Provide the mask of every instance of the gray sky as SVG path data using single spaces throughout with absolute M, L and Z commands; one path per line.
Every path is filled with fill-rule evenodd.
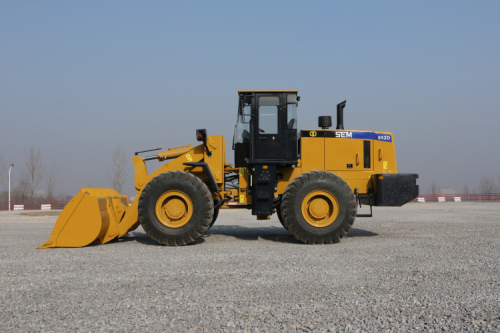
M 56 162 L 60 172 L 58 191 L 73 195 L 82 187 L 110 187 L 106 173 L 114 146 L 120 142 L 132 159 L 134 151 L 159 147 L 166 148 L 195 142 L 195 128 L 206 128 L 209 134 L 222 134 L 226 137 L 229 163 L 233 155 L 230 149 L 237 108 L 237 89 L 297 89 L 301 98 L 299 105 L 299 128 L 316 128 L 318 115 L 335 115 L 335 105 L 346 98 L 345 127 L 349 129 L 388 131 L 394 133 L 399 172 L 420 173 L 421 194 L 425 192 L 432 181 L 460 191 L 465 183 L 476 189 L 482 175 L 497 178 L 500 174 L 500 154 L 498 132 L 500 121 L 500 19 L 500 1 L 422 1 L 416 2 L 382 1 L 333 2 L 253 1 L 176 2 L 160 1 L 137 2 L 119 1 L 1 1 L 0 6 L 0 155 L 9 164 L 14 162 L 13 176 L 15 181 L 27 149 L 32 145 L 41 148 L 46 165 Z M 131 176 L 124 193 L 130 195 L 135 193 Z M 158 162 L 147 162 L 150 169 L 157 168 Z

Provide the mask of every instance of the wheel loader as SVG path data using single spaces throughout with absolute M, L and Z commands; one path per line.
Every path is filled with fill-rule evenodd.
M 226 163 L 226 143 L 224 137 L 219 135 L 208 136 L 205 129 L 196 129 L 196 138 L 201 144 L 173 147 L 145 157 L 150 150 L 136 152 L 132 160 L 135 170 L 134 182 L 137 195 L 130 205 L 127 196 L 110 189 L 83 188 L 63 209 L 48 240 L 38 248 L 69 247 L 81 247 L 91 244 L 103 244 L 123 236 L 141 225 L 146 233 L 159 244 L 177 246 L 193 243 L 208 231 L 216 221 L 220 209 L 248 209 L 259 220 L 265 220 L 275 213 L 283 226 L 299 241 L 308 244 L 329 244 L 339 242 L 349 231 L 356 217 L 372 217 L 372 206 L 400 206 L 418 197 L 417 174 L 398 174 L 392 133 L 344 129 L 343 116 L 345 101 L 337 105 L 337 126 L 333 130 L 331 116 L 319 117 L 318 128 L 298 130 L 297 109 L 300 98 L 295 90 L 273 91 L 238 91 L 239 100 L 237 118 L 232 145 L 234 152 L 234 164 Z M 156 170 L 149 172 L 145 162 L 155 160 L 161 163 Z M 370 214 L 357 214 L 357 207 L 363 205 L 369 206 Z

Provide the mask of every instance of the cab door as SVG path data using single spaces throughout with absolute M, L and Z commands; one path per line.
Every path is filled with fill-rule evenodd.
M 252 160 L 255 162 L 278 162 L 286 160 L 285 135 L 283 128 L 284 117 L 286 116 L 285 108 L 284 93 L 257 93 L 255 101 L 252 120 L 252 135 L 253 139 Z

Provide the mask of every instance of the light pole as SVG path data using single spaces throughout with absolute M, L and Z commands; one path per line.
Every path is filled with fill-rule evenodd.
M 11 171 L 12 167 L 14 167 L 14 164 L 11 164 L 9 170 L 9 196 L 8 200 L 9 208 L 9 212 L 11 209 L 11 185 L 10 187 Z

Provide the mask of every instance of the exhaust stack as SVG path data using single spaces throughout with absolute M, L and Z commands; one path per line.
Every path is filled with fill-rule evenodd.
M 344 109 L 346 104 L 346 100 L 337 105 L 337 125 L 336 129 L 344 129 L 343 122 L 343 109 Z

